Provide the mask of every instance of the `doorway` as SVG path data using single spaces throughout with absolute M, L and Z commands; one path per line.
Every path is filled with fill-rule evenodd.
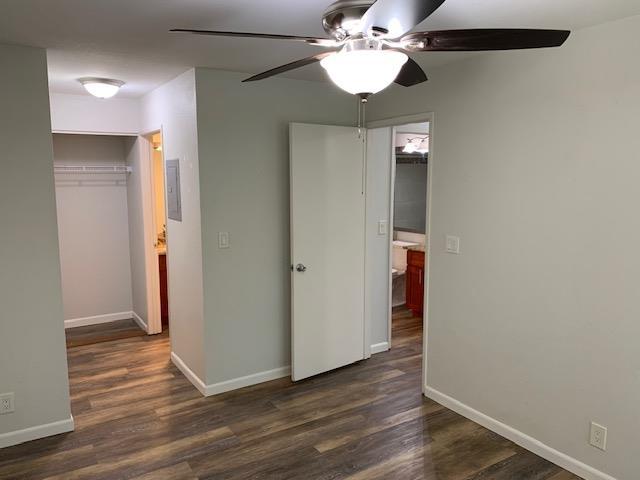
M 417 334 L 422 334 L 422 319 L 424 310 L 427 237 L 427 222 L 428 168 L 430 128 L 429 122 L 417 122 L 394 127 L 392 134 L 393 145 L 391 162 L 392 176 L 390 200 L 391 224 L 390 234 L 391 270 L 390 281 L 391 310 L 389 317 L 389 345 L 393 347 L 394 333 L 409 328 Z
M 132 245 L 130 233 L 134 231 L 136 222 L 135 202 L 131 202 L 130 192 L 133 169 L 129 162 L 129 152 L 136 141 L 136 137 L 128 136 L 53 133 L 53 141 L 56 202 L 63 298 L 64 324 L 69 348 L 144 335 L 148 333 L 145 313 L 136 307 L 133 261 L 143 256 Z
M 157 281 L 152 281 L 157 288 L 153 295 L 155 303 L 159 302 L 160 330 L 152 333 L 160 333 L 169 329 L 169 324 L 167 249 L 167 220 L 166 197 L 166 188 L 162 133 L 158 131 L 148 137 L 150 148 L 152 189 L 151 193 L 152 199 L 151 205 L 152 211 L 154 243 L 153 241 L 155 262 L 152 268 L 157 270 Z
M 121 136 L 53 133 L 57 210 L 65 322 L 69 346 L 84 345 L 168 331 L 169 321 L 165 175 L 162 134 L 158 131 L 142 136 Z
M 356 362 L 391 349 L 394 324 L 410 323 L 418 337 L 398 336 L 397 345 L 407 344 L 418 353 L 423 350 L 422 333 L 425 323 L 428 258 L 428 194 L 430 137 L 431 115 L 426 115 L 372 124 L 365 135 L 351 127 L 292 124 L 290 129 L 291 165 L 291 234 L 293 379 L 297 380 Z M 394 224 L 396 160 L 408 167 L 407 173 L 402 166 L 398 176 L 414 182 L 420 193 L 413 195 L 419 208 L 404 224 Z M 403 276 L 411 277 L 408 304 L 406 288 L 403 292 L 402 311 L 394 310 L 392 301 L 393 273 L 394 267 L 393 246 L 399 246 L 404 255 Z M 399 208 L 396 221 L 402 221 Z M 416 179 L 418 169 L 423 175 Z

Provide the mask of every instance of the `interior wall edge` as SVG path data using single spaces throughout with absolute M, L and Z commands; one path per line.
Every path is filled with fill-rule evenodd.
M 149 333 L 149 329 L 148 324 L 143 318 L 134 311 L 133 312 L 132 310 L 131 315 L 133 319 L 138 325 L 141 329 L 148 333 Z
M 206 396 L 206 385 L 180 357 L 172 350 L 170 356 L 172 362 L 203 396 Z
M 425 385 L 423 394 L 427 397 L 472 421 L 512 441 L 522 447 L 551 462 L 587 480 L 617 480 L 616 478 L 603 472 L 545 444 L 523 432 L 481 412 L 447 395 L 432 387 Z

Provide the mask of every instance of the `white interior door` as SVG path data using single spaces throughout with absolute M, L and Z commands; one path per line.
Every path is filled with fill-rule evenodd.
M 292 303 L 292 379 L 296 381 L 361 360 L 365 357 L 365 328 L 364 315 L 365 177 L 364 138 L 359 138 L 357 128 L 304 124 L 290 124 L 291 221 Z

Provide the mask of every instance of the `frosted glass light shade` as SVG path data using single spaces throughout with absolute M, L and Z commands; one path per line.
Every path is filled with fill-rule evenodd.
M 83 78 L 78 80 L 90 94 L 96 97 L 104 99 L 110 98 L 114 96 L 124 84 L 124 82 L 118 80 L 95 78 Z
M 321 62 L 322 67 L 326 70 L 332 81 L 340 88 L 352 94 L 375 94 L 389 86 L 397 77 L 403 65 L 407 62 L 408 58 L 405 53 L 389 50 L 359 50 L 343 51 L 324 58 Z

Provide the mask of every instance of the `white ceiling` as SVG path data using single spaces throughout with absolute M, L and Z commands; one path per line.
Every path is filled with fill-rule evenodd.
M 0 5 L 0 42 L 37 46 L 48 49 L 50 82 L 53 92 L 84 93 L 75 80 L 83 76 L 103 76 L 127 81 L 120 95 L 133 97 L 140 96 L 191 67 L 202 66 L 252 73 L 256 73 L 312 54 L 320 48 L 286 41 L 204 37 L 167 33 L 173 27 L 249 31 L 298 35 L 324 35 L 321 23 L 322 12 L 331 0 L 1 0 Z M 420 26 L 418 30 L 457 28 L 504 27 L 577 28 L 640 14 L 640 2 L 636 0 L 447 0 L 445 4 Z M 431 53 L 418 55 L 417 60 L 428 72 L 430 68 L 478 54 L 465 53 Z M 316 65 L 288 74 L 293 78 L 324 80 L 320 67 Z

